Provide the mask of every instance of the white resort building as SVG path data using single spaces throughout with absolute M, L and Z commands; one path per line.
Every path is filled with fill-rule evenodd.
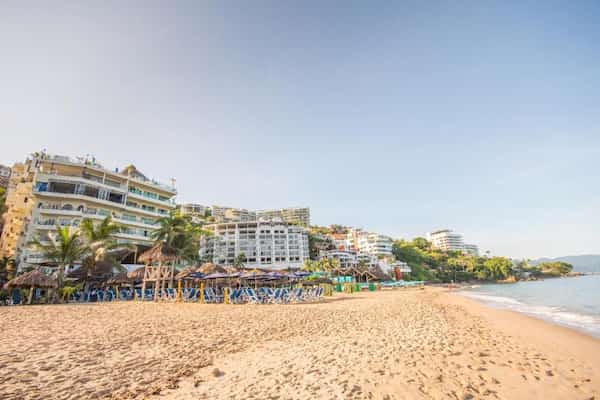
M 475 255 L 479 254 L 478 246 L 471 244 L 465 244 L 462 235 L 449 229 L 444 229 L 428 233 L 427 237 L 434 247 L 444 251 L 459 251 L 470 254 Z
M 110 215 L 123 228 L 115 237 L 119 242 L 135 244 L 139 250 L 122 262 L 126 264 L 136 264 L 137 255 L 151 246 L 153 242 L 151 235 L 156 228 L 156 219 L 168 214 L 175 206 L 173 199 L 176 194 L 175 188 L 148 179 L 133 166 L 129 166 L 121 171 L 112 171 L 104 168 L 93 159 L 85 158 L 72 159 L 64 156 L 54 156 L 43 153 L 36 153 L 23 163 L 19 163 L 14 166 L 7 194 L 5 228 L 0 239 L 0 257 L 14 257 L 20 268 L 26 265 L 35 266 L 46 262 L 41 255 L 27 245 L 34 237 L 43 240 L 59 226 L 78 227 L 84 218 L 90 218 L 98 222 Z
M 201 242 L 200 255 L 202 259 L 221 265 L 233 265 L 240 254 L 244 254 L 244 267 L 249 268 L 266 268 L 277 269 L 300 268 L 309 257 L 308 230 L 302 227 L 280 221 L 250 221 L 248 222 L 226 223 L 208 225 L 204 228 L 212 231 L 214 235 L 203 237 Z
M 360 253 L 376 256 L 391 257 L 392 255 L 392 251 L 393 239 L 390 237 L 376 233 L 369 232 L 359 229 L 351 228 L 348 232 L 346 237 L 348 248 Z

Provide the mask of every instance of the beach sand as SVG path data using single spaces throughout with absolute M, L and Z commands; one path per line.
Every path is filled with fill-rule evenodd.
M 442 289 L 429 288 L 337 295 L 322 303 L 277 306 L 126 303 L 15 307 L 0 307 L 2 334 L 0 341 L 0 399 L 94 399 L 98 398 L 199 399 L 531 399 L 600 399 L 600 341 L 576 332 L 508 311 L 494 310 Z

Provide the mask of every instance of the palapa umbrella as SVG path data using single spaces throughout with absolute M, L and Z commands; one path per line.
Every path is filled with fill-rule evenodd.
M 226 268 L 212 263 L 205 263 L 200 266 L 200 267 L 196 269 L 196 272 L 199 272 L 205 275 L 207 275 L 215 273 L 226 273 L 233 272 Z
M 181 280 L 187 278 L 189 278 L 192 273 L 196 272 L 195 268 L 193 267 L 187 267 L 185 268 L 176 274 L 175 279 L 177 280 Z
M 176 249 L 167 246 L 163 243 L 158 243 L 148 250 L 144 252 L 138 257 L 138 261 L 140 261 L 148 265 L 158 262 L 158 263 L 171 262 L 176 260 L 178 256 Z
M 6 283 L 4 286 L 6 289 L 17 288 L 24 288 L 29 287 L 30 291 L 28 300 L 28 304 L 31 304 L 32 299 L 33 295 L 33 290 L 36 288 L 50 288 L 54 289 L 57 288 L 57 282 L 52 278 L 46 275 L 37 269 L 18 276 Z
M 134 270 L 127 273 L 127 278 L 132 282 L 139 282 L 143 281 L 145 272 L 145 267 L 139 267 Z
M 127 275 L 130 275 L 126 272 L 121 272 L 117 274 L 108 279 L 107 279 L 106 283 L 109 285 L 115 285 L 128 284 L 132 282 L 132 279 Z
M 138 260 L 145 263 L 147 265 L 158 264 L 162 268 L 164 263 L 173 262 L 171 266 L 170 282 L 170 286 L 173 286 L 174 269 L 175 269 L 174 263 L 178 258 L 178 254 L 176 249 L 169 246 L 162 242 L 157 243 L 151 248 L 140 255 Z M 154 294 L 155 300 L 158 300 L 159 293 L 158 289 L 159 287 L 158 282 L 155 282 L 155 287 Z M 164 289 L 164 280 L 161 273 L 160 286 L 160 290 Z M 142 292 L 145 292 L 146 282 L 144 279 L 142 286 Z

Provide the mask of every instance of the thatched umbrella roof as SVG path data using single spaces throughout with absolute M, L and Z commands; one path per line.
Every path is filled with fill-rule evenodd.
M 216 265 L 212 263 L 205 263 L 200 266 L 200 267 L 196 269 L 196 272 L 199 272 L 205 275 L 207 275 L 215 273 L 225 273 L 234 272 L 222 266 Z
M 77 281 L 92 281 L 96 282 L 103 281 L 112 277 L 115 266 L 114 264 L 108 261 L 101 261 L 97 262 L 93 270 L 91 270 L 91 266 L 87 265 L 84 263 L 78 268 L 70 271 L 66 276 L 67 279 L 71 279 Z
M 145 267 L 140 267 L 136 269 L 127 273 L 127 278 L 129 278 L 132 282 L 136 282 L 143 281 L 145 272 Z
M 126 272 L 122 272 L 115 275 L 107 280 L 106 283 L 110 285 L 115 285 L 131 283 L 132 279 L 128 277 L 128 273 Z
M 4 287 L 8 289 L 12 288 L 25 287 L 50 288 L 57 288 L 57 282 L 52 278 L 46 275 L 38 270 L 34 270 L 18 276 L 10 281 L 6 283 Z
M 151 264 L 155 262 L 167 262 L 174 261 L 178 258 L 176 250 L 161 243 L 158 243 L 148 250 L 144 252 L 138 257 L 138 261 L 142 262 L 146 264 Z
M 178 280 L 183 279 L 188 277 L 191 273 L 196 272 L 196 269 L 193 267 L 186 267 L 175 275 L 175 279 Z

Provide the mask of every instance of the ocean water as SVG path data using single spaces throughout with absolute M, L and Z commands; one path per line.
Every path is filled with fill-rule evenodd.
M 461 290 L 460 294 L 483 302 L 492 307 L 508 309 L 581 331 L 596 337 L 600 337 L 600 274 L 579 277 L 548 279 L 542 281 L 520 282 L 513 284 L 488 284 L 475 286 Z

